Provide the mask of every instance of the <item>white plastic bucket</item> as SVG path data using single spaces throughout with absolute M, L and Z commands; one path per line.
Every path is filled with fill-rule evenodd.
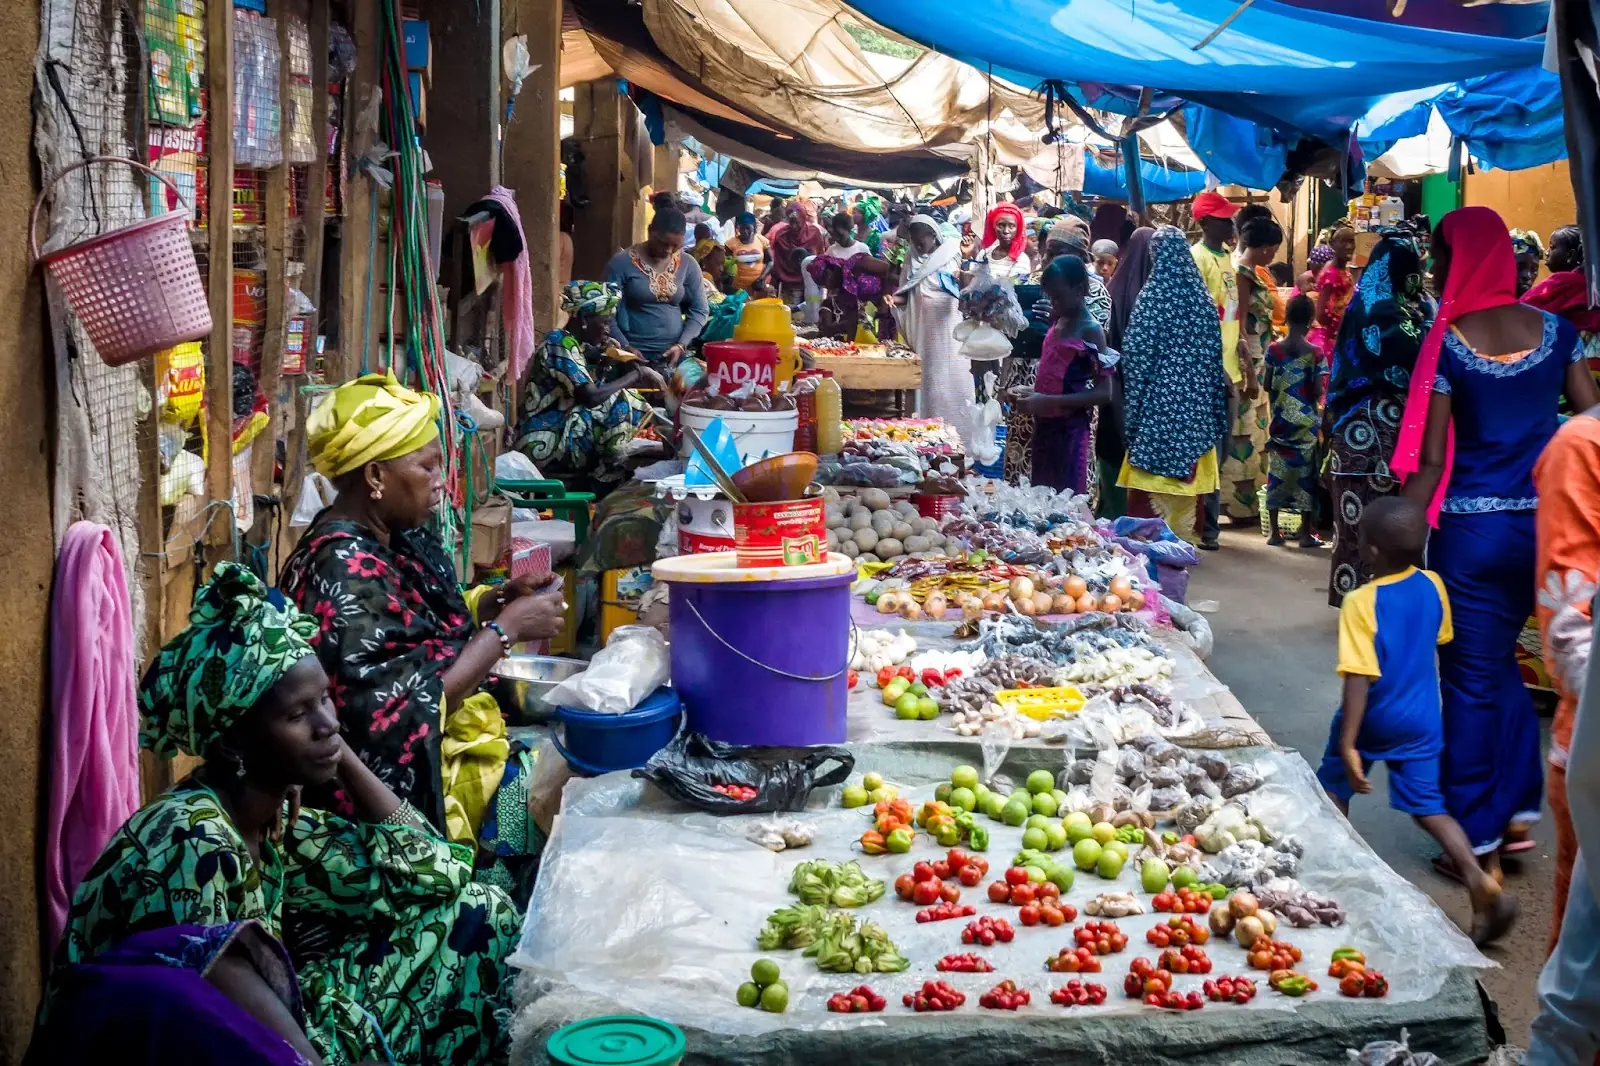
M 767 457 L 793 452 L 795 434 L 798 427 L 798 410 L 767 412 L 725 411 L 684 405 L 678 411 L 678 422 L 702 433 L 714 419 L 720 418 L 733 437 L 745 465 Z M 687 459 L 692 451 L 692 445 L 685 434 L 680 444 L 680 456 Z

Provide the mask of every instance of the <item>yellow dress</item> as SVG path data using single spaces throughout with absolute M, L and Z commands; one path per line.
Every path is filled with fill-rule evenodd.
M 1118 479 L 1118 486 L 1142 490 L 1149 494 L 1152 507 L 1174 533 L 1185 540 L 1192 539 L 1195 533 L 1198 498 L 1217 490 L 1219 483 L 1215 449 L 1203 454 L 1196 464 L 1195 474 L 1186 481 L 1154 474 L 1131 466 L 1126 455 Z

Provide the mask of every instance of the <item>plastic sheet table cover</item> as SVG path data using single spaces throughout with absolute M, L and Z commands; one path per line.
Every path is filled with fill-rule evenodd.
M 936 974 L 934 963 L 945 954 L 974 950 L 959 943 L 964 920 L 917 924 L 914 907 L 889 892 L 856 915 L 882 925 L 912 963 L 907 972 L 863 978 L 823 973 L 797 951 L 758 952 L 754 939 L 768 914 L 797 900 L 786 891 L 792 869 L 803 860 L 860 860 L 869 874 L 890 883 L 916 861 L 942 855 L 923 834 L 910 855 L 862 856 L 850 846 L 868 824 L 868 810 L 838 807 L 838 788 L 815 794 L 805 817 L 818 830 L 812 846 L 773 854 L 743 839 L 755 816 L 717 817 L 685 811 L 653 788 L 622 773 L 568 784 L 562 815 L 547 847 L 521 941 L 511 960 L 521 971 L 517 1028 L 524 1036 L 611 1005 L 665 1019 L 711 1039 L 769 1036 L 797 1061 L 806 1061 L 801 1033 L 834 1034 L 878 1026 L 917 1034 L 930 1018 L 904 1010 L 899 997 L 925 980 L 942 978 L 968 993 L 968 1006 L 946 1018 L 964 1033 L 999 1015 L 1010 1028 L 1035 1026 L 1034 1038 L 1056 1047 L 1062 1031 L 1100 1016 L 1154 1020 L 1164 1041 L 1191 1032 L 1199 1049 L 1215 1019 L 1249 1017 L 1260 1024 L 1240 1028 L 1238 1039 L 1261 1042 L 1286 1025 L 1326 1051 L 1377 1020 L 1392 1028 L 1434 1015 L 1441 995 L 1455 998 L 1454 1027 L 1481 1025 L 1481 1009 L 1462 993 L 1459 969 L 1493 966 L 1426 896 L 1387 867 L 1328 802 L 1300 756 L 1251 747 L 1231 755 L 1256 767 L 1266 781 L 1251 797 L 1251 809 L 1278 832 L 1294 832 L 1309 844 L 1299 877 L 1308 888 L 1341 902 L 1350 919 L 1344 927 L 1278 930 L 1306 953 L 1302 969 L 1322 982 L 1320 990 L 1304 1000 L 1288 1000 L 1265 987 L 1248 1007 L 1216 1006 L 1179 1019 L 1124 998 L 1119 985 L 1133 956 L 1157 954 L 1143 936 L 1158 918 L 1154 913 L 1119 920 L 1130 939 L 1128 951 L 1105 958 L 1100 980 L 1112 993 L 1104 1007 L 1063 1009 L 1049 1004 L 1048 992 L 1070 978 L 1043 971 L 1044 959 L 1070 943 L 1070 928 L 1020 927 L 1010 906 L 989 904 L 982 888 L 963 891 L 980 913 L 1009 917 L 1018 928 L 1014 943 L 981 951 L 997 968 L 992 974 Z M 948 751 L 856 744 L 858 770 L 879 769 L 916 803 L 928 798 L 954 762 Z M 1345 944 L 1359 945 L 1392 982 L 1385 1001 L 1344 1000 L 1324 975 L 1332 949 Z M 736 1006 L 734 992 L 763 953 L 779 960 L 791 995 L 788 1012 L 778 1016 Z M 857 1016 L 826 1013 L 826 997 L 866 980 L 891 1003 L 882 1014 Z M 1008 976 L 1034 992 L 1034 1005 L 1012 1014 L 977 1009 L 977 995 Z M 1131 862 L 1114 883 L 1081 871 L 1066 899 L 1078 907 L 1102 890 L 1131 890 L 1148 904 Z M 1036 767 L 1061 768 L 1062 752 L 1015 748 L 1004 770 L 1014 782 Z M 1020 830 L 992 823 L 988 856 L 996 877 L 1020 844 Z M 1248 972 L 1241 948 L 1211 940 L 1214 974 Z M 1199 988 L 1202 977 L 1179 977 L 1178 989 Z M 1141 1030 L 1121 1025 L 1113 1044 Z M 1021 1055 L 986 1058 L 985 1062 L 1024 1061 Z M 1149 1056 L 1126 1061 L 1159 1061 L 1145 1036 Z M 1306 1015 L 1296 1023 L 1285 1020 L 1285 1011 Z M 1338 1061 L 1334 1058 L 1295 1057 L 1292 1061 Z

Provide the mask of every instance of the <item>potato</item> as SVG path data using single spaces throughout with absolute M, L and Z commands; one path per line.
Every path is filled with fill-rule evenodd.
M 911 501 L 902 499 L 895 502 L 893 506 L 894 510 L 905 515 L 909 518 L 918 516 L 918 512 L 915 505 Z
M 853 540 L 862 552 L 871 551 L 877 546 L 879 540 L 879 534 L 869 526 L 855 530 Z
M 850 529 L 857 530 L 871 528 L 872 525 L 870 513 L 863 511 L 856 511 L 851 513 L 846 523 Z
M 902 540 L 914 535 L 915 531 L 909 523 L 899 522 L 893 528 L 891 534 L 894 538 Z
M 874 511 L 871 517 L 871 526 L 879 532 L 880 536 L 887 535 L 891 532 L 897 523 L 898 516 L 892 511 L 888 510 Z
M 840 504 L 841 498 L 836 488 L 832 486 L 825 486 L 822 495 L 824 502 L 829 505 L 836 506 Z
M 839 552 L 849 557 L 854 558 L 860 554 L 860 549 L 856 543 L 850 539 L 844 539 L 839 542 L 838 549 Z
M 862 505 L 873 511 L 889 508 L 892 504 L 887 492 L 881 489 L 873 488 L 866 488 L 859 493 L 858 498 Z
M 829 506 L 825 508 L 825 526 L 830 529 L 835 529 L 847 526 L 847 517 L 842 511 L 835 507 Z
M 901 539 L 905 550 L 909 554 L 916 554 L 928 552 L 932 546 L 928 539 L 922 536 L 913 535 Z
M 826 548 L 830 551 L 838 550 L 839 545 L 839 539 L 835 529 L 830 528 L 826 530 L 825 539 Z
M 878 556 L 870 552 L 864 552 L 856 557 L 857 564 L 866 563 L 874 563 L 882 561 Z
M 935 525 L 922 516 L 913 514 L 908 516 L 907 522 L 912 528 L 914 534 L 923 534 Z
M 879 539 L 876 544 L 875 550 L 878 555 L 886 560 L 905 554 L 903 544 L 900 540 L 891 537 Z

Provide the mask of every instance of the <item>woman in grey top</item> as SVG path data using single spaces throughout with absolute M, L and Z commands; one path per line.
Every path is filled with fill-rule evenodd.
M 610 330 L 623 346 L 638 353 L 649 363 L 670 368 L 679 362 L 705 325 L 709 314 L 700 267 L 692 256 L 683 253 L 686 219 L 677 209 L 667 208 L 656 211 L 645 241 L 617 253 L 607 266 L 603 280 L 619 285 L 623 297 Z

